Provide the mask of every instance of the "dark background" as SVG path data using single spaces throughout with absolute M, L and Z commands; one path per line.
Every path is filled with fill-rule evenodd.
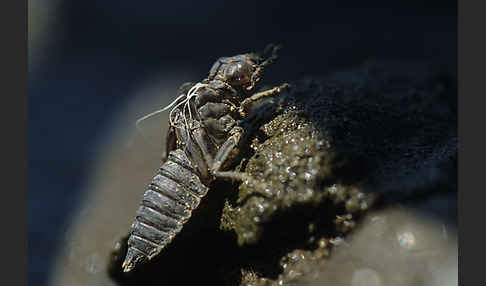
M 62 1 L 54 12 L 46 14 L 55 30 L 40 50 L 30 55 L 36 63 L 29 66 L 29 187 L 28 195 L 29 221 L 29 285 L 45 285 L 52 261 L 79 200 L 81 187 L 86 179 L 92 159 L 96 156 L 96 149 L 116 111 L 126 102 L 137 86 L 155 74 L 169 74 L 175 70 L 190 68 L 203 79 L 216 58 L 261 49 L 270 42 L 283 43 L 282 58 L 268 76 L 269 81 L 293 80 L 308 75 L 316 75 L 359 64 L 370 58 L 433 63 L 455 68 L 457 57 L 457 1 L 291 1 L 287 3 L 272 1 L 125 1 L 102 1 L 86 0 L 81 1 Z M 35 6 L 49 5 L 47 1 Z

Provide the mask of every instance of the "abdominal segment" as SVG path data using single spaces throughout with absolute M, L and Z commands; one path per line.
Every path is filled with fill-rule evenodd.
M 203 184 L 199 178 L 197 173 L 192 167 L 184 151 L 178 149 L 170 152 L 167 160 L 162 166 L 152 181 L 144 195 L 136 214 L 136 218 L 131 227 L 131 233 L 128 242 L 128 250 L 123 267 L 125 272 L 130 271 L 139 261 L 149 259 L 159 253 L 174 237 L 182 229 L 182 225 L 189 219 L 193 211 L 199 204 L 201 198 L 207 194 L 208 187 Z

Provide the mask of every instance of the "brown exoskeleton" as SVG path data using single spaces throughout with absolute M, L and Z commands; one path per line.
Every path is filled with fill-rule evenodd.
M 234 155 L 243 137 L 247 135 L 240 124 L 248 115 L 254 102 L 262 98 L 278 95 L 282 90 L 288 88 L 288 83 L 253 95 L 252 92 L 263 73 L 264 68 L 276 59 L 278 46 L 270 45 L 263 54 L 251 53 L 218 59 L 211 69 L 207 78 L 196 84 L 185 84 L 181 86 L 181 95 L 163 111 L 171 108 L 169 119 L 170 124 L 167 137 L 165 162 L 158 171 L 145 193 L 138 209 L 136 218 L 132 225 L 128 245 L 128 250 L 122 267 L 126 273 L 134 268 L 138 263 L 156 256 L 173 238 L 182 229 L 182 225 L 190 218 L 192 212 L 199 204 L 200 200 L 208 191 L 210 183 L 217 178 L 230 178 L 244 180 L 252 180 L 244 173 L 224 171 L 225 167 L 235 159 Z M 264 57 L 269 51 L 270 57 Z

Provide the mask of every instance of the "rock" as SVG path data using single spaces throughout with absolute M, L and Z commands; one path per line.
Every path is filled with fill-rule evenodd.
M 357 68 L 335 73 L 320 79 L 307 79 L 292 83 L 293 89 L 272 103 L 264 104 L 255 113 L 254 118 L 262 117 L 258 130 L 248 143 L 241 162 L 234 168 L 248 173 L 256 182 L 217 182 L 182 232 L 172 245 L 144 268 L 122 276 L 119 258 L 123 248 L 113 254 L 110 274 L 121 284 L 150 285 L 163 282 L 170 284 L 199 283 L 257 285 L 308 285 L 321 277 L 323 263 L 333 260 L 333 248 L 348 244 L 347 235 L 361 226 L 369 211 L 384 208 L 398 208 L 450 195 L 454 198 L 457 191 L 457 103 L 456 82 L 452 75 L 435 71 L 422 65 L 368 62 Z M 355 278 L 375 281 L 385 278 L 364 267 Z M 440 215 L 444 210 L 422 207 L 421 211 L 428 215 Z M 449 219 L 454 225 L 455 213 L 449 213 Z
M 453 194 L 457 191 L 456 167 L 457 157 L 457 124 L 456 83 L 451 77 L 441 73 L 427 72 L 423 66 L 387 65 L 369 62 L 356 69 L 333 74 L 321 80 L 310 79 L 294 83 L 294 90 L 284 98 L 283 109 L 279 115 L 260 128 L 266 139 L 262 142 L 253 142 L 254 155 L 248 161 L 245 171 L 266 187 L 254 186 L 247 182 L 240 185 L 237 200 L 224 206 L 221 229 L 235 231 L 239 245 L 256 244 L 270 235 L 274 240 L 272 246 L 292 249 L 298 240 L 312 242 L 318 239 L 339 239 L 357 225 L 356 219 L 372 208 L 378 200 L 376 207 L 423 202 L 433 197 L 437 201 L 436 193 Z M 313 225 L 312 232 L 303 231 L 303 225 Z M 281 281 L 288 281 L 284 267 L 284 273 L 279 275 Z M 316 246 L 309 243 L 304 249 L 311 249 Z M 255 280 L 247 285 L 260 285 Z M 245 281 L 256 275 L 244 276 Z

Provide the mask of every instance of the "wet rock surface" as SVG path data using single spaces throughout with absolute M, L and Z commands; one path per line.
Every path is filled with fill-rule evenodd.
M 457 242 L 454 227 L 424 216 L 418 216 L 409 208 L 398 209 L 393 207 L 378 211 L 371 211 L 360 223 L 359 228 L 340 243 L 335 245 L 329 244 L 333 240 L 321 239 L 318 243 L 318 247 L 314 250 L 294 250 L 282 258 L 280 264 L 283 272 L 274 279 L 259 276 L 256 272 L 242 271 L 242 285 L 266 286 L 287 285 L 348 285 L 352 286 L 365 285 L 457 285 L 458 281 L 457 270 Z
M 348 244 L 347 237 L 351 230 L 361 227 L 366 230 L 367 212 L 387 208 L 414 206 L 427 217 L 434 216 L 454 226 L 456 217 L 455 196 L 457 189 L 456 163 L 457 159 L 457 104 L 456 81 L 453 75 L 431 69 L 426 66 L 368 62 L 357 68 L 332 74 L 322 79 L 308 79 L 292 83 L 294 89 L 273 102 L 274 110 L 247 144 L 246 155 L 236 168 L 249 173 L 259 184 L 247 182 L 216 182 L 180 234 L 166 250 L 143 267 L 127 274 L 121 273 L 121 265 L 126 249 L 126 239 L 122 240 L 110 258 L 109 271 L 111 278 L 121 285 L 199 284 L 226 285 L 311 285 L 327 274 L 322 267 L 334 259 L 333 251 Z M 356 277 L 361 280 L 385 279 L 382 269 L 381 276 L 365 267 Z M 372 259 L 360 256 L 357 250 L 355 256 L 349 251 L 341 260 Z M 433 204 L 445 197 L 452 198 L 447 205 Z M 396 228 L 399 222 L 393 222 L 385 228 Z M 368 251 L 360 255 L 371 255 Z M 355 285 L 351 282 L 341 285 Z

